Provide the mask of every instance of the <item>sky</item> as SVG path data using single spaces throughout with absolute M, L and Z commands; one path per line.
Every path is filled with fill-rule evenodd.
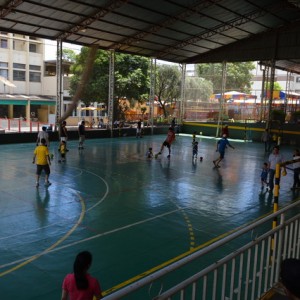
M 45 40 L 45 60 L 56 60 L 56 52 L 57 46 L 56 41 L 49 40 Z M 63 43 L 63 48 L 66 49 L 70 49 L 75 51 L 77 55 L 80 52 L 81 46 L 73 44 L 67 43 Z
M 56 52 L 57 46 L 56 41 L 46 39 L 45 42 L 45 60 L 56 60 Z M 76 54 L 80 53 L 80 50 L 82 46 L 77 45 L 68 43 L 63 43 L 63 48 L 65 49 L 69 49 L 74 50 Z M 173 65 L 174 63 L 158 60 L 157 59 L 157 63 L 160 64 L 168 64 Z M 187 65 L 187 70 L 194 70 L 193 65 Z M 177 65 L 179 64 L 174 64 Z

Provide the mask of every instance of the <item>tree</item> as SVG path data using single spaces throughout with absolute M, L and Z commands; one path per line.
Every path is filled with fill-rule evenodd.
M 205 80 L 204 78 L 194 77 L 188 77 L 186 78 L 185 89 L 185 96 L 186 100 L 203 101 L 207 101 L 210 97 L 213 92 L 213 89 L 211 81 Z
M 164 116 L 167 117 L 166 104 L 172 105 L 175 101 L 175 104 L 180 94 L 180 80 L 181 74 L 179 70 L 178 66 L 170 65 L 158 65 L 157 69 L 156 82 L 156 88 L 155 92 L 157 97 L 158 102 L 163 110 Z
M 68 49 L 62 49 L 62 60 L 70 62 L 75 63 L 76 59 L 76 55 L 77 55 L 74 50 Z
M 128 108 L 122 100 L 127 99 L 130 101 L 135 100 L 140 101 L 144 101 L 147 97 L 149 86 L 148 70 L 149 66 L 149 59 L 144 57 L 117 53 L 115 53 L 115 80 L 114 93 L 115 97 L 114 106 L 114 118 L 121 118 L 124 113 Z M 88 105 L 92 102 L 98 102 L 107 104 L 108 100 L 109 84 L 109 52 L 102 50 L 98 50 L 97 54 L 88 84 L 84 87 L 84 91 L 82 96 L 81 101 Z M 76 61 L 72 67 L 72 71 L 74 75 L 71 80 L 70 87 L 70 96 L 74 95 L 77 87 L 84 67 L 88 52 L 88 48 L 82 46 L 80 54 L 76 55 Z
M 251 91 L 251 82 L 252 76 L 251 71 L 256 68 L 253 62 L 241 62 L 239 63 L 227 63 L 226 80 L 226 85 L 225 87 L 226 91 L 233 90 L 241 92 L 248 93 Z M 200 64 L 196 65 L 196 71 L 199 77 L 205 78 L 206 80 L 210 80 L 213 84 L 214 93 L 222 93 L 222 64 L 216 63 L 218 64 Z

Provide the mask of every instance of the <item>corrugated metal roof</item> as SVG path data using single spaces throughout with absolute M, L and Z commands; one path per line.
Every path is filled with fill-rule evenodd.
M 114 0 L 110 1 L 98 0 L 77 0 L 73 1 L 63 0 L 32 0 L 28 1 L 16 0 L 10 1 L 0 0 L 0 30 L 15 33 L 56 40 L 61 39 L 66 42 L 87 46 L 96 45 L 102 49 L 114 49 L 121 52 L 146 56 L 177 63 L 191 63 L 233 61 L 266 60 L 295 60 L 300 58 L 300 17 L 299 0 L 212 0 L 208 1 L 184 0 Z

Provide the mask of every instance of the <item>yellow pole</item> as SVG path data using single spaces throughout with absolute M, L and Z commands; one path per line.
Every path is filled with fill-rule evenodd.
M 278 211 L 278 203 L 280 183 L 280 173 L 281 167 L 279 163 L 277 165 L 276 163 L 275 173 L 275 177 L 274 194 L 274 200 L 273 211 L 274 213 Z M 274 229 L 277 225 L 277 217 L 274 217 L 273 224 L 272 228 L 273 227 Z

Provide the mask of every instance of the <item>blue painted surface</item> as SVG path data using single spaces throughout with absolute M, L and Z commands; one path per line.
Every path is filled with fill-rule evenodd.
M 206 243 L 222 234 L 255 220 L 273 209 L 272 195 L 260 189 L 260 175 L 262 164 L 268 159 L 262 144 L 229 140 L 236 150 L 228 149 L 219 169 L 213 168 L 212 160 L 217 157 L 215 139 L 197 137 L 199 144 L 199 152 L 197 161 L 192 161 L 192 136 L 178 136 L 172 147 L 171 159 L 167 159 L 167 151 L 158 159 L 147 159 L 145 155 L 149 146 L 157 153 L 166 135 L 158 135 L 141 138 L 127 137 L 116 139 L 95 139 L 86 141 L 85 150 L 78 152 L 78 141 L 70 141 L 68 147 L 67 162 L 63 164 L 58 163 L 57 142 L 52 142 L 50 149 L 54 155 L 50 178 L 52 184 L 48 189 L 41 185 L 39 189 L 35 188 L 35 166 L 31 164 L 35 144 L 0 145 L 0 152 L 0 229 L 0 283 L 1 299 L 6 300 L 22 296 L 22 300 L 37 299 L 51 300 L 60 298 L 62 281 L 66 273 L 71 272 L 74 258 L 79 251 L 90 250 L 95 258 L 90 272 L 99 279 L 104 291 L 113 288 L 169 261 Z M 290 189 L 293 179 L 291 170 L 281 181 L 279 206 L 287 205 L 299 197 L 298 192 L 292 193 Z M 292 159 L 293 147 L 283 146 L 281 150 L 287 159 Z M 198 160 L 203 155 L 203 161 Z

